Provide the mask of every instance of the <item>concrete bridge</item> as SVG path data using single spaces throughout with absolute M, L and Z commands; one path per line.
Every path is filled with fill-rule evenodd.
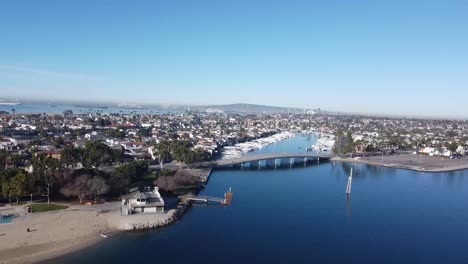
M 200 165 L 210 166 L 217 167 L 232 166 L 248 164 L 254 167 L 260 166 L 260 162 L 264 161 L 266 166 L 270 167 L 283 166 L 287 165 L 291 166 L 296 163 L 303 163 L 305 164 L 309 161 L 316 161 L 318 162 L 328 160 L 332 157 L 328 153 L 324 154 L 320 153 L 278 153 L 276 154 L 263 154 L 242 156 L 242 157 L 231 159 L 219 160 L 205 163 Z

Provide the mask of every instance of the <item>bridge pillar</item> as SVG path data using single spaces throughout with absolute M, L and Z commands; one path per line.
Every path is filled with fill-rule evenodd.
M 304 157 L 304 168 L 307 164 L 307 157 Z
M 320 157 L 318 157 L 317 160 L 317 164 L 320 165 Z
M 294 164 L 295 160 L 293 157 L 291 158 L 290 159 L 290 168 L 292 168 Z
M 290 159 L 286 158 L 281 158 L 280 161 L 280 166 L 286 168 L 290 166 Z
M 266 168 L 276 168 L 276 160 L 274 159 L 270 159 L 266 160 Z
M 260 163 L 255 161 L 251 161 L 249 167 L 250 165 L 250 169 L 258 169 L 258 168 L 260 164 Z
M 258 164 L 258 168 L 260 171 L 261 167 L 261 161 L 259 159 Z

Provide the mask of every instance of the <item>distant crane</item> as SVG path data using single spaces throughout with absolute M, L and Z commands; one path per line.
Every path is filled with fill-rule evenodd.
M 353 168 L 351 168 L 350 176 L 349 176 L 347 185 L 346 192 L 346 193 L 348 197 L 351 193 L 352 181 L 353 172 Z

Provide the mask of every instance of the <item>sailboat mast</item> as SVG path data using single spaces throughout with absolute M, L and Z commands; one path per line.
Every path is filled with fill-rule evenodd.
M 350 195 L 351 194 L 352 180 L 353 172 L 353 168 L 351 168 L 350 177 L 349 175 L 348 182 L 346 192 L 347 195 Z

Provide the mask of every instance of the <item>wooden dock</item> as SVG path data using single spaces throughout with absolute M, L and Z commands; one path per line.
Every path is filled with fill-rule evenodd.
M 233 196 L 233 192 L 231 190 L 229 191 L 225 194 L 225 198 L 223 204 L 224 205 L 231 205 L 232 200 Z
M 218 203 L 221 205 L 231 205 L 233 196 L 233 193 L 230 187 L 229 191 L 224 194 L 224 198 L 215 197 L 209 196 L 199 196 L 191 194 L 180 196 L 179 199 L 184 200 L 199 202 L 207 203 L 209 202 Z

